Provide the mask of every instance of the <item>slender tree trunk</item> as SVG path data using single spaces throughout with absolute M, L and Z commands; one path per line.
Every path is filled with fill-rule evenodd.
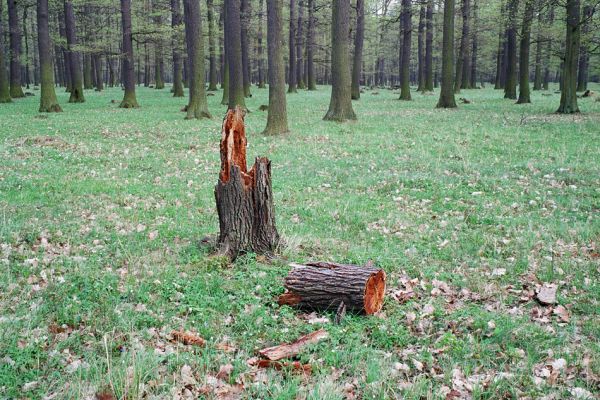
M 534 71 L 534 83 L 533 90 L 538 91 L 542 89 L 542 70 L 541 72 L 542 64 L 541 66 L 542 58 L 542 13 L 538 11 L 538 26 L 536 42 L 535 70 Z
M 426 6 L 423 2 L 420 7 L 418 27 L 418 74 L 418 86 L 417 91 L 421 92 L 425 92 L 425 69 L 424 44 L 425 30 L 426 10 Z
M 529 68 L 530 49 L 531 31 L 531 26 L 533 18 L 534 8 L 534 0 L 525 0 L 525 8 L 521 31 L 519 66 L 519 96 L 516 104 L 523 104 L 530 103 Z
M 70 66 L 72 82 L 72 86 L 70 94 L 69 103 L 80 103 L 85 102 L 83 91 L 82 72 L 80 58 L 80 54 L 72 49 L 77 45 L 75 25 L 75 19 L 72 1 L 70 0 L 65 0 L 64 4 L 65 22 L 65 27 L 67 43 L 69 54 Z
M 410 67 L 411 45 L 412 25 L 411 0 L 402 0 L 402 9 L 401 14 L 403 34 L 401 70 L 401 89 L 400 100 L 411 100 L 410 87 Z
M 582 92 L 587 90 L 589 63 L 589 46 L 586 37 L 590 30 L 591 20 L 594 10 L 591 6 L 587 5 L 583 7 L 582 23 L 581 21 L 582 28 L 582 32 L 585 40 L 581 41 L 578 70 L 577 91 Z
M 226 19 L 225 28 L 227 32 L 226 41 L 226 51 L 228 59 L 229 77 L 229 96 L 228 105 L 229 109 L 234 109 L 239 105 L 242 109 L 246 109 L 245 100 L 242 56 L 240 6 L 240 0 L 226 0 Z
M 93 88 L 92 75 L 92 63 L 90 55 L 86 53 L 86 54 L 83 55 L 83 89 L 88 90 Z
M 307 80 L 308 90 L 316 90 L 316 80 L 314 64 L 315 34 L 315 0 L 308 0 L 308 6 L 309 16 L 307 32 Z
M 470 83 L 469 87 L 473 89 L 477 88 L 477 72 L 478 42 L 478 0 L 473 0 L 472 30 L 471 31 L 472 46 L 471 59 L 471 71 L 469 75 L 470 79 Z
M 470 25 L 469 17 L 470 15 L 470 0 L 463 0 L 461 9 L 462 11 L 462 33 L 459 52 L 456 63 L 455 88 L 454 86 L 455 93 L 460 93 L 461 88 L 465 88 L 469 84 L 465 80 L 466 76 L 465 72 L 469 69 L 469 49 Z
M 204 41 L 202 35 L 202 21 L 200 11 L 200 0 L 184 0 L 185 29 L 188 59 L 189 73 L 189 102 L 187 108 L 186 119 L 194 119 L 211 118 L 208 108 L 205 85 L 204 48 Z
M 173 97 L 184 97 L 184 91 L 182 79 L 182 61 L 179 48 L 180 40 L 174 39 L 172 44 L 173 50 L 172 49 L 173 67 Z M 171 25 L 174 31 L 179 29 L 182 23 L 181 9 L 180 6 L 180 0 L 171 0 Z
M 98 53 L 97 53 L 93 55 L 94 65 L 95 65 L 96 81 L 96 91 L 102 91 L 104 88 L 103 80 L 102 67 L 102 55 Z
M 224 1 L 221 8 L 221 17 L 220 17 L 223 21 L 223 55 L 224 59 L 223 66 L 223 73 L 222 84 L 223 94 L 221 102 L 222 105 L 228 105 L 229 101 L 229 67 L 228 52 L 229 54 L 228 46 L 227 31 L 228 31 L 226 26 L 227 20 L 226 13 L 227 15 L 227 9 Z
M 25 45 L 25 51 L 24 56 L 25 60 L 24 71 L 24 77 L 27 90 L 30 89 L 31 78 L 30 76 L 29 53 L 29 37 L 27 29 L 28 21 L 28 11 L 29 5 L 25 4 L 23 8 L 22 24 L 23 26 L 23 41 Z
M 496 65 L 495 84 L 494 89 L 498 90 L 503 89 L 502 78 L 503 65 L 504 53 L 504 37 L 502 28 L 501 27 L 498 36 L 498 48 L 497 52 Z
M 428 0 L 427 4 L 426 17 L 426 29 L 425 52 L 425 91 L 433 91 L 434 87 L 433 76 L 433 21 L 434 0 Z
M 305 89 L 304 75 L 302 46 L 303 32 L 303 15 L 304 5 L 303 0 L 298 0 L 298 18 L 296 39 L 295 43 L 296 47 L 296 72 L 297 78 L 296 80 L 298 89 Z
M 3 2 L 0 0 L 0 103 L 10 103 L 11 101 L 10 91 L 9 78 L 6 72 L 5 58 L 5 54 L 9 53 L 5 51 L 4 40 L 3 26 L 2 15 L 3 17 L 2 8 Z
M 259 0 L 258 23 L 257 41 L 258 73 L 258 88 L 266 88 L 265 81 L 264 55 L 263 40 L 264 13 L 264 0 Z
M 49 18 L 48 5 L 48 0 L 37 0 L 37 18 L 38 40 L 38 46 L 41 75 L 41 87 L 39 112 L 61 112 L 62 110 L 59 104 L 55 93 L 54 82 L 53 68 L 50 48 L 51 44 L 50 40 L 48 18 Z
M 297 84 L 296 61 L 296 51 L 295 47 L 296 31 L 295 0 L 290 0 L 290 11 L 289 34 L 289 41 L 288 45 L 289 49 L 289 53 L 288 84 L 288 93 L 297 93 Z
M 440 96 L 439 100 L 437 104 L 437 108 L 456 108 L 456 103 L 454 93 L 453 71 L 454 69 L 454 52 L 453 48 L 454 42 L 454 22 L 455 0 L 444 0 L 443 40 L 442 55 L 442 80 Z
M 351 80 L 349 64 L 349 38 L 350 0 L 333 0 L 332 7 L 331 43 L 332 53 L 331 67 L 332 81 L 332 88 L 329 108 L 323 120 L 330 120 L 342 122 L 348 120 L 355 120 L 356 116 L 352 108 L 351 95 Z
M 546 57 L 544 74 L 543 89 L 545 90 L 549 90 L 550 72 L 550 60 L 552 52 L 552 42 L 550 39 L 549 35 L 545 35 L 547 41 L 546 46 L 546 50 L 545 59 Z M 554 9 L 552 5 L 548 9 L 548 26 L 552 25 L 554 21 Z
M 209 37 L 209 82 L 208 91 L 217 91 L 217 68 L 216 47 L 214 15 L 214 7 L 213 0 L 207 0 L 207 17 Z
M 21 35 L 19 25 L 17 9 L 18 5 L 18 0 L 7 0 L 10 49 L 9 60 L 10 58 L 10 94 L 11 98 L 20 98 L 25 96 L 21 86 L 21 65 L 20 61 L 21 45 Z
M 564 64 L 562 71 L 562 85 L 560 105 L 557 111 L 559 113 L 566 114 L 579 113 L 576 91 L 577 87 L 577 72 L 580 43 L 580 0 L 567 0 L 566 5 L 567 17 Z
M 267 123 L 263 134 L 269 135 L 280 134 L 288 132 L 285 86 L 285 78 L 283 54 L 283 29 L 282 0 L 267 0 L 267 29 L 268 63 L 269 85 L 269 105 Z
M 139 107 L 136 97 L 135 90 L 134 52 L 133 51 L 132 35 L 131 16 L 131 0 L 120 0 L 122 21 L 122 33 L 123 37 L 122 50 L 124 54 L 123 63 L 123 69 L 122 73 L 124 89 L 124 97 L 119 107 L 124 108 L 135 108 Z
M 249 45 L 249 35 L 251 12 L 251 5 L 250 0 L 241 0 L 241 13 L 240 17 L 241 21 L 241 44 L 242 66 L 242 72 L 244 96 L 247 97 L 252 97 L 250 90 L 251 86 L 250 70 Z
M 356 9 L 357 13 L 355 38 L 354 39 L 354 51 L 351 88 L 351 96 L 354 101 L 360 99 L 360 82 L 363 62 L 362 58 L 364 38 L 365 20 L 364 0 L 356 0 Z
M 508 18 L 507 41 L 507 51 L 506 80 L 504 98 L 511 99 L 517 99 L 517 95 L 516 91 L 517 81 L 516 77 L 517 73 L 517 58 L 516 53 L 517 49 L 516 42 L 516 21 L 518 9 L 518 0 L 509 0 L 508 6 L 509 20 Z
M 154 52 L 155 82 L 155 89 L 159 90 L 164 89 L 165 85 L 164 80 L 164 71 L 163 48 L 162 38 L 159 34 L 154 41 Z M 162 19 L 160 15 L 154 17 L 154 23 L 158 31 L 162 24 Z M 160 11 L 158 10 L 154 10 L 155 13 Z

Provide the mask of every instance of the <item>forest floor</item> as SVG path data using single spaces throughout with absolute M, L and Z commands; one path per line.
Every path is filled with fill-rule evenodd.
M 218 176 L 220 127 L 225 108 L 220 105 L 221 91 L 208 98 L 213 120 L 185 121 L 180 110 L 187 100 L 172 98 L 168 90 L 138 88 L 139 110 L 117 109 L 122 92 L 117 88 L 98 93 L 86 90 L 86 104 L 68 104 L 66 93 L 59 93 L 63 114 L 38 115 L 39 93 L 0 108 L 0 399 L 28 399 L 111 399 L 219 398 L 278 399 L 426 399 L 573 398 L 597 395 L 600 382 L 600 101 L 580 99 L 581 116 L 554 115 L 560 94 L 533 92 L 531 105 L 516 105 L 492 89 L 462 91 L 473 102 L 453 110 L 435 110 L 437 95 L 413 94 L 414 102 L 401 102 L 392 90 L 366 91 L 354 105 L 359 121 L 342 124 L 321 121 L 329 102 L 329 87 L 316 91 L 287 95 L 291 134 L 275 137 L 261 136 L 267 116 L 257 108 L 267 102 L 268 91 L 254 88 L 247 123 L 249 161 L 261 154 L 271 158 L 277 225 L 286 242 L 274 262 L 249 253 L 230 265 L 198 244 L 203 237 L 219 232 L 213 190 Z M 364 264 L 370 259 L 388 273 L 388 291 L 382 312 L 371 317 L 349 315 L 337 326 L 331 313 L 307 314 L 276 303 L 289 262 L 324 260 Z M 330 337 L 300 353 L 300 361 L 313 367 L 309 377 L 286 370 L 260 370 L 250 364 L 258 349 L 293 340 L 323 326 Z M 545 306 L 536 301 L 536 291 L 545 283 L 558 285 L 556 305 Z M 206 340 L 204 347 L 172 342 L 172 330 L 192 331 Z

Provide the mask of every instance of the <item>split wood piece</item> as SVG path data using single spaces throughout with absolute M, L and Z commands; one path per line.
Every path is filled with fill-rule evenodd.
M 272 361 L 277 361 L 286 358 L 290 358 L 295 356 L 301 352 L 303 348 L 311 344 L 316 344 L 321 340 L 328 337 L 328 332 L 322 328 L 316 331 L 301 337 L 294 342 L 289 344 L 284 344 L 266 348 L 259 351 L 260 356 Z
M 189 332 L 179 331 L 172 331 L 171 336 L 173 337 L 173 341 L 180 342 L 186 345 L 194 345 L 202 347 L 205 345 L 206 341 L 201 337 L 195 334 Z
M 274 252 L 279 242 L 280 238 L 276 229 L 271 180 L 271 165 L 269 159 L 262 157 L 257 157 L 253 167 L 248 171 L 246 161 L 246 148 L 247 142 L 244 123 L 244 112 L 239 106 L 232 110 L 228 110 L 222 125 L 222 136 L 220 144 L 221 166 L 218 183 L 215 188 L 215 197 L 219 219 L 220 231 L 218 239 L 218 250 L 220 254 L 229 256 L 233 261 L 241 252 L 252 251 L 258 254 L 269 254 Z
M 312 366 L 309 364 L 303 364 L 297 361 L 291 362 L 283 362 L 268 360 L 257 360 L 256 366 L 260 368 L 273 368 L 277 370 L 290 369 L 294 372 L 301 372 L 306 375 L 310 375 L 312 371 Z
M 285 280 L 284 285 L 287 291 L 279 297 L 278 301 L 280 305 L 298 306 L 304 308 L 326 310 L 335 310 L 343 301 L 348 311 L 370 315 L 379 311 L 383 304 L 386 286 L 386 274 L 382 269 L 366 266 L 365 267 L 327 262 L 315 262 L 304 265 L 300 264 L 290 264 L 293 268 Z

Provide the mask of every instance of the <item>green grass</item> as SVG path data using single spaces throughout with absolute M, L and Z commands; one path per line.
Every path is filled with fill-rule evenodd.
M 173 99 L 167 90 L 137 89 L 141 109 L 123 111 L 110 102 L 122 98 L 120 89 L 86 93 L 86 104 L 68 104 L 66 93 L 59 93 L 63 114 L 38 115 L 38 94 L 0 107 L 0 398 L 91 398 L 97 391 L 112 390 L 118 398 L 173 398 L 185 388 L 180 373 L 183 365 L 191 366 L 198 384 L 189 387 L 197 392 L 226 363 L 234 367 L 229 383 L 245 382 L 243 398 L 294 399 L 343 399 L 349 391 L 361 398 L 443 399 L 450 389 L 471 378 L 470 396 L 480 399 L 539 397 L 553 393 L 559 398 L 570 398 L 573 386 L 596 393 L 600 371 L 600 257 L 600 101 L 580 99 L 581 116 L 556 116 L 559 94 L 534 92 L 532 105 L 516 105 L 492 89 L 463 91 L 473 103 L 454 110 L 435 110 L 436 97 L 413 93 L 414 102 L 401 102 L 390 90 L 366 91 L 354 106 L 359 119 L 354 123 L 323 123 L 330 89 L 322 86 L 316 91 L 287 96 L 291 134 L 278 137 L 261 136 L 267 117 L 257 107 L 267 103 L 267 91 L 255 89 L 247 104 L 252 112 L 246 117 L 250 159 L 261 154 L 271 158 L 277 225 L 286 242 L 278 259 L 270 264 L 250 253 L 229 266 L 198 245 L 200 238 L 218 231 L 213 189 L 218 177 L 220 126 L 225 109 L 220 103 L 221 91 L 208 99 L 213 120 L 185 121 L 180 110 L 186 99 Z M 348 316 L 341 325 L 324 324 L 331 337 L 299 356 L 314 369 L 308 379 L 285 371 L 266 371 L 266 378 L 245 363 L 257 349 L 293 339 L 314 329 L 293 309 L 275 304 L 290 263 L 318 259 L 364 264 L 370 259 L 387 271 L 390 293 L 399 288 L 401 277 L 419 278 L 418 297 L 401 304 L 388 295 L 380 317 Z M 530 314 L 538 305 L 532 300 L 521 302 L 515 290 L 534 287 L 535 280 L 559 284 L 558 302 L 570 311 L 570 322 L 562 324 L 550 313 L 548 322 L 535 321 Z M 197 332 L 208 341 L 204 349 L 169 344 L 164 334 L 180 328 Z M 568 363 L 554 381 L 536 379 L 536 369 L 561 357 Z M 446 282 L 456 294 L 463 288 L 481 297 L 431 295 L 433 279 Z M 229 353 L 216 348 L 225 339 L 237 350 Z M 65 324 L 69 330 L 60 334 L 50 327 Z M 430 316 L 422 309 L 431 303 L 435 310 Z M 409 313 L 415 313 L 416 321 L 407 323 Z

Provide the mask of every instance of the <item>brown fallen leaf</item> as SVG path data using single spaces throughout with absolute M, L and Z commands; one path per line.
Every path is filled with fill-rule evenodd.
M 320 329 L 311 333 L 310 333 L 299 338 L 293 343 L 274 346 L 263 349 L 258 352 L 261 356 L 270 360 L 275 361 L 285 358 L 289 358 L 294 356 L 301 352 L 303 348 L 308 345 L 317 343 L 321 340 L 328 337 L 328 333 L 325 329 Z
M 197 335 L 187 331 L 172 331 L 171 336 L 173 337 L 173 341 L 180 342 L 186 345 L 194 345 L 202 347 L 204 346 L 206 342 L 204 339 Z
M 556 293 L 558 288 L 556 284 L 544 283 L 539 289 L 536 295 L 536 299 L 543 305 L 552 305 L 556 303 Z
M 228 380 L 233 370 L 233 365 L 229 363 L 229 364 L 222 365 L 219 370 L 215 377 L 224 381 Z
M 236 351 L 237 349 L 236 347 L 226 342 L 222 342 L 215 345 L 216 349 L 223 351 L 227 353 L 231 353 Z
M 564 306 L 560 305 L 559 305 L 554 308 L 553 313 L 553 314 L 557 316 L 558 320 L 558 322 L 567 323 L 570 321 L 570 317 L 569 312 Z
M 95 399 L 98 400 L 117 400 L 116 398 L 111 392 L 107 391 L 100 391 L 102 392 L 97 392 L 95 395 Z
M 273 368 L 277 370 L 281 370 L 285 368 L 289 368 L 294 372 L 301 372 L 306 375 L 310 375 L 312 371 L 312 366 L 309 364 L 302 364 L 298 361 L 290 362 L 282 362 L 270 360 L 257 360 L 256 366 L 260 368 Z

